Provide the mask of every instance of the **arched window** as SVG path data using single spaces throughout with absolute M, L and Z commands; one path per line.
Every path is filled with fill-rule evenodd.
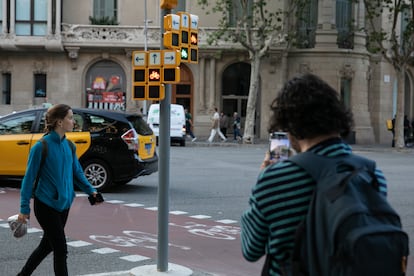
M 222 80 L 222 111 L 226 114 L 232 116 L 233 113 L 236 112 L 242 117 L 242 123 L 246 113 L 247 101 L 249 92 L 250 80 L 250 74 L 251 68 L 250 64 L 241 62 L 230 65 L 223 73 Z
M 89 108 L 101 109 L 122 110 L 126 110 L 126 80 L 125 73 L 119 64 L 112 61 L 106 61 L 100 61 L 93 65 L 88 71 L 86 75 L 86 106 Z
M 224 71 L 222 80 L 222 84 L 223 90 L 222 95 L 230 95 L 247 96 L 249 92 L 250 78 L 250 74 L 251 68 L 249 64 L 245 63 L 237 63 L 232 65 L 231 65 Z

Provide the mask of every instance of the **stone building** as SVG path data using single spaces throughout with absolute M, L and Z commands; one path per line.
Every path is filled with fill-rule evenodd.
M 159 49 L 161 42 L 160 24 L 161 20 L 160 0 L 131 0 L 0 0 L 0 63 L 2 95 L 0 103 L 0 116 L 10 112 L 37 106 L 47 101 L 51 103 L 65 103 L 78 107 L 114 109 L 124 109 L 137 112 L 144 111 L 151 102 L 135 101 L 131 95 L 132 85 L 131 54 L 133 50 Z M 364 34 L 354 31 L 365 25 L 364 6 L 347 0 L 325 1 L 311 0 L 307 13 L 308 19 L 299 26 L 300 43 L 286 53 L 280 48 L 272 47 L 267 57 L 262 61 L 255 127 L 255 137 L 266 139 L 269 104 L 286 79 L 302 72 L 311 72 L 319 75 L 340 92 L 341 98 L 353 110 L 355 117 L 354 135 L 348 139 L 359 144 L 376 143 L 390 143 L 391 135 L 386 129 L 385 120 L 391 117 L 395 108 L 395 94 L 393 71 L 381 58 L 370 55 L 366 50 Z M 214 107 L 228 114 L 238 112 L 244 118 L 250 80 L 250 66 L 247 53 L 240 45 L 224 41 L 216 45 L 207 45 L 207 37 L 217 26 L 218 14 L 208 14 L 193 1 L 178 0 L 178 7 L 172 11 L 185 11 L 199 16 L 199 64 L 184 63 L 180 65 L 181 82 L 172 86 L 172 103 L 184 104 L 193 115 L 196 136 L 208 136 L 211 113 Z M 411 76 L 407 76 L 406 111 L 409 118 L 413 117 Z M 274 6 L 286 5 L 289 1 L 269 1 Z

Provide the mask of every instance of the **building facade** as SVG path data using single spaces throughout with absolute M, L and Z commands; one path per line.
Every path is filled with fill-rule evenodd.
M 45 102 L 56 103 L 66 103 L 72 106 L 144 112 L 151 102 L 132 100 L 132 67 L 131 55 L 134 50 L 160 49 L 162 35 L 160 31 L 161 13 L 159 0 L 95 0 L 0 0 L 0 84 L 2 91 L 0 106 L 0 116 L 15 111 L 40 105 Z M 287 52 L 275 46 L 262 61 L 255 124 L 255 136 L 264 140 L 268 137 L 267 128 L 269 105 L 285 81 L 298 73 L 311 72 L 319 75 L 340 92 L 341 98 L 353 111 L 355 118 L 354 133 L 350 140 L 359 144 L 379 143 L 386 144 L 391 142 L 391 133 L 387 131 L 385 121 L 393 116 L 395 109 L 395 81 L 392 68 L 379 57 L 371 55 L 366 51 L 364 34 L 357 31 L 365 24 L 364 9 L 362 5 L 347 0 L 325 1 L 311 0 L 306 12 L 306 19 L 298 26 L 299 42 Z M 181 82 L 172 86 L 172 103 L 178 103 L 188 107 L 193 116 L 195 134 L 200 137 L 208 135 L 210 128 L 210 118 L 215 107 L 230 115 L 237 111 L 244 119 L 250 80 L 250 66 L 248 54 L 240 45 L 225 41 L 216 45 L 207 44 L 208 34 L 217 29 L 218 14 L 208 14 L 194 1 L 179 0 L 178 7 L 172 11 L 185 11 L 199 16 L 199 64 L 184 63 L 180 65 Z M 413 95 L 411 88 L 412 77 L 406 76 L 406 112 L 410 119 L 414 116 Z M 290 1 L 269 1 L 276 8 L 286 4 Z

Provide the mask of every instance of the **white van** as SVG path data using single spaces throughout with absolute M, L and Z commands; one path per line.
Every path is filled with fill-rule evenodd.
M 185 115 L 184 106 L 176 104 L 171 104 L 170 121 L 171 126 L 170 127 L 170 132 L 171 142 L 178 142 L 181 146 L 185 146 L 186 137 L 185 120 Z M 152 104 L 149 108 L 147 118 L 147 122 L 153 131 L 156 136 L 158 141 L 159 131 L 159 125 L 160 109 L 159 104 Z

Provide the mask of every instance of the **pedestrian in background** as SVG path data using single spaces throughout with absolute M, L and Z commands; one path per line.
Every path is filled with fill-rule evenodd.
M 240 117 L 239 117 L 237 112 L 234 112 L 233 117 L 233 129 L 234 141 L 241 140 L 242 136 L 240 132 L 241 128 L 241 121 Z
M 211 133 L 207 141 L 210 143 L 212 142 L 216 135 L 217 134 L 219 135 L 223 142 L 227 141 L 227 139 L 220 130 L 220 116 L 217 108 L 214 108 L 214 113 L 211 119 L 212 123 L 211 129 Z
M 260 173 L 249 200 L 250 208 L 243 213 L 241 220 L 241 234 L 242 252 L 245 259 L 249 261 L 256 261 L 266 254 L 266 260 L 262 275 L 291 275 L 292 270 L 291 259 L 297 227 L 306 216 L 316 182 L 305 170 L 288 159 L 284 160 L 270 160 L 267 152 L 262 165 L 263 169 Z M 272 114 L 268 132 L 281 131 L 287 132 L 290 143 L 294 150 L 299 153 L 309 151 L 321 156 L 332 157 L 347 156 L 353 153 L 351 147 L 342 141 L 341 136 L 346 137 L 351 130 L 353 123 L 352 113 L 341 103 L 337 92 L 325 82 L 315 75 L 307 74 L 293 78 L 286 83 L 271 105 Z M 380 192 L 386 195 L 386 181 L 381 171 L 377 167 L 374 172 L 378 182 Z
M 220 115 L 220 130 L 227 139 L 227 130 L 229 126 L 229 117 L 223 112 L 221 112 Z
M 24 276 L 31 275 L 38 265 L 53 251 L 53 263 L 55 276 L 67 276 L 67 246 L 64 228 L 67 221 L 71 205 L 75 197 L 74 186 L 74 180 L 76 180 L 76 185 L 88 194 L 96 199 L 97 192 L 88 181 L 74 151 L 66 138 L 65 133 L 73 130 L 74 126 L 73 113 L 70 106 L 63 104 L 58 104 L 49 108 L 46 115 L 46 123 L 47 133 L 43 138 L 48 147 L 44 162 L 40 167 L 42 157 L 43 143 L 38 141 L 30 150 L 26 172 L 22 182 L 21 191 L 19 221 L 26 223 L 30 216 L 30 201 L 33 194 L 34 200 L 34 213 L 44 233 L 39 245 L 33 252 L 22 269 L 18 276 Z M 38 183 L 34 191 L 34 184 L 39 174 Z
M 191 136 L 190 137 L 192 138 L 192 142 L 196 141 L 197 138 L 194 135 L 192 131 L 193 124 L 192 120 L 192 116 L 190 112 L 189 113 L 188 108 L 186 108 L 185 111 L 186 129 L 186 134 Z

